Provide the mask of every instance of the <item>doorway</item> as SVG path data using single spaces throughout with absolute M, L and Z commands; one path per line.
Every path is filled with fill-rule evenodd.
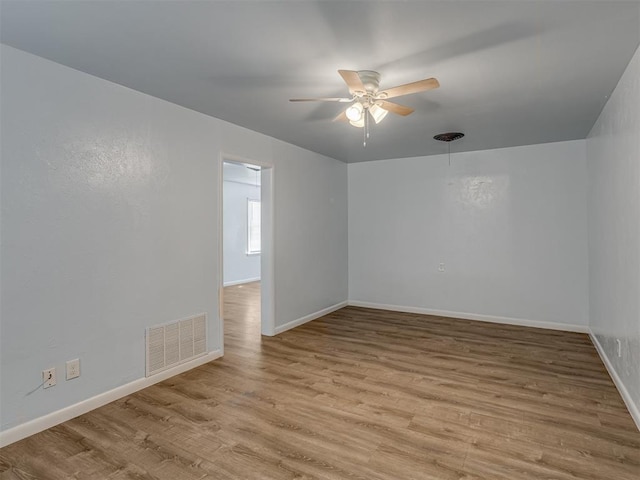
M 261 277 L 261 180 L 261 167 L 249 164 L 242 164 L 225 161 L 223 165 L 223 269 L 224 287 L 247 284 L 260 281 Z
M 220 156 L 220 194 L 219 253 L 220 269 L 219 296 L 221 346 L 224 352 L 225 335 L 232 335 L 233 346 L 240 341 L 259 341 L 260 335 L 274 335 L 273 307 L 273 267 L 272 214 L 273 194 L 272 185 L 273 165 L 225 154 Z

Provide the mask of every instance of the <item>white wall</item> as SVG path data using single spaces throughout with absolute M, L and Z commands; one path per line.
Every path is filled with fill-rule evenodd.
M 590 294 L 590 326 L 622 393 L 640 429 L 640 49 L 635 54 L 587 139 L 588 183 Z M 622 343 L 621 357 L 617 355 L 616 338 Z
M 244 283 L 260 279 L 260 255 L 247 255 L 247 214 L 247 199 L 260 200 L 261 191 L 260 186 L 224 180 L 223 185 L 223 243 L 224 265 L 223 276 L 225 285 Z
M 346 302 L 348 287 L 347 177 L 347 165 L 337 160 L 328 163 L 329 167 L 318 160 L 318 155 L 299 148 L 296 156 L 286 153 L 291 147 L 286 143 L 278 141 L 273 144 L 273 157 L 279 160 L 274 169 L 275 222 L 276 226 L 274 242 L 277 247 L 275 252 L 276 318 L 286 320 L 290 326 L 295 323 L 295 319 L 302 318 L 310 311 L 319 311 L 337 302 L 341 298 Z
M 452 154 L 450 167 L 446 155 L 349 164 L 349 300 L 362 305 L 381 305 L 408 311 L 441 312 L 455 316 L 586 330 L 588 321 L 587 300 L 586 186 L 585 141 L 578 141 Z M 438 272 L 439 263 L 445 263 L 445 272 Z
M 0 422 L 2 431 L 144 377 L 144 327 L 205 311 L 209 314 L 209 349 L 220 349 L 218 309 L 218 164 L 221 152 L 272 163 L 275 186 L 275 326 L 283 326 L 347 299 L 346 164 L 189 110 L 2 45 L 1 282 Z M 80 357 L 82 377 L 66 383 L 62 378 L 65 360 Z M 40 386 L 42 369 L 54 366 L 58 368 L 58 385 L 45 391 Z
M 222 121 L 220 135 L 223 152 L 231 154 L 249 163 L 267 162 L 273 164 L 274 190 L 274 276 L 276 332 L 294 326 L 301 319 L 311 319 L 313 312 L 320 312 L 341 302 L 346 302 L 348 285 L 347 176 L 347 164 L 331 159 L 286 143 Z M 268 186 L 263 182 L 261 186 L 264 195 Z

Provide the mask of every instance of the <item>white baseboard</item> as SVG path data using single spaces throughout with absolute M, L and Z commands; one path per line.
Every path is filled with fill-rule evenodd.
M 348 301 L 344 301 L 321 310 L 289 322 L 283 325 L 276 326 L 274 332 L 274 336 L 285 331 L 296 327 L 316 319 L 340 309 L 348 305 Z
M 225 287 L 237 285 L 259 281 L 261 280 L 261 277 L 256 277 L 254 278 L 244 279 L 240 280 L 225 282 L 224 282 L 223 286 Z
M 32 420 L 4 431 L 0 432 L 0 448 L 69 420 L 128 395 L 176 375 L 221 357 L 221 350 L 215 350 L 197 358 L 152 376 L 139 379 L 64 408 Z
M 617 373 L 612 363 L 609 359 L 604 349 L 594 333 L 590 330 L 589 334 L 590 338 L 614 383 L 618 390 L 626 406 L 639 431 L 640 429 L 640 405 L 636 405 L 628 390 Z
M 585 325 L 568 324 L 526 319 L 477 314 L 462 312 L 448 311 L 431 309 L 420 307 L 410 307 L 406 306 L 382 304 L 353 300 L 349 300 L 347 305 L 352 306 L 394 311 L 438 316 L 481 321 L 487 322 L 514 325 L 584 333 L 589 333 L 589 328 Z

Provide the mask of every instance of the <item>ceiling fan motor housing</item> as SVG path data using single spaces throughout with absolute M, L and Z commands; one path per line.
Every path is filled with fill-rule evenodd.
M 378 91 L 379 87 L 380 79 L 380 75 L 378 72 L 367 70 L 358 71 L 358 74 L 365 88 L 367 94 L 374 94 Z

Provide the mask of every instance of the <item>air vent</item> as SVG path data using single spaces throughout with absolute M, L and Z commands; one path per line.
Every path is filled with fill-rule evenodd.
M 146 331 L 146 373 L 147 377 L 205 354 L 207 350 L 207 329 L 206 314 L 202 314 L 190 318 L 152 327 L 148 327 Z
M 443 133 L 435 135 L 433 138 L 436 140 L 446 142 L 451 142 L 462 138 L 465 136 L 464 133 L 458 132 L 446 132 L 448 133 Z

